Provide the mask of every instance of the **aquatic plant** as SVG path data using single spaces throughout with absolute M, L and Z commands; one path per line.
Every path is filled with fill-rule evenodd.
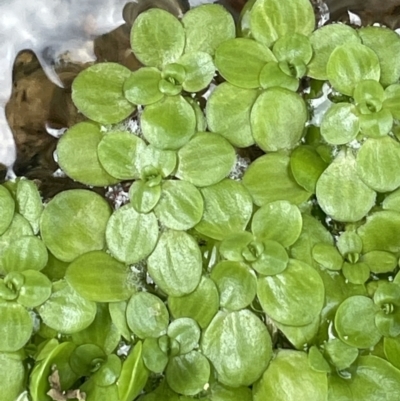
M 186 401 L 192 399 L 216 401 L 338 401 L 395 401 L 400 393 L 400 174 L 399 116 L 400 88 L 399 36 L 383 26 L 355 29 L 338 23 L 315 29 L 315 15 L 308 0 L 255 0 L 245 9 L 237 32 L 231 15 L 219 5 L 205 5 L 192 9 L 180 19 L 162 10 L 151 9 L 139 15 L 131 29 L 132 50 L 144 66 L 135 72 L 115 63 L 96 63 L 79 74 L 72 86 L 73 101 L 88 120 L 69 128 L 57 143 L 57 161 L 65 174 L 89 188 L 63 191 L 50 200 L 42 199 L 34 183 L 23 178 L 0 185 L 0 388 L 3 401 L 13 401 L 26 389 L 31 400 Z M 89 187 L 109 187 L 105 199 Z M 325 111 L 315 107 L 328 92 Z

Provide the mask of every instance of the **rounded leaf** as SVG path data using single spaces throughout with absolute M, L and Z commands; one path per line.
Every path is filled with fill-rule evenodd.
M 299 79 L 291 74 L 290 66 L 286 63 L 270 62 L 265 64 L 259 75 L 259 81 L 260 85 L 263 89 L 267 89 L 275 87 L 283 88 L 293 92 L 297 91 L 299 84 Z M 283 67 L 289 67 L 289 72 L 286 68 L 283 72 Z M 290 72 L 290 74 L 287 73 Z
M 186 181 L 172 180 L 167 180 L 162 185 L 162 195 L 155 209 L 155 213 L 162 224 L 168 228 L 176 230 L 188 230 L 197 224 L 202 219 L 204 203 L 200 192 L 194 185 Z
M 337 369 L 342 370 L 347 368 L 355 361 L 359 354 L 359 352 L 357 348 L 348 345 L 337 338 L 334 338 L 325 343 L 325 351 L 331 362 Z
M 255 102 L 251 112 L 251 126 L 255 142 L 260 148 L 266 152 L 294 148 L 302 137 L 307 119 L 307 110 L 303 99 L 297 94 L 287 89 L 281 88 L 271 88 L 262 93 Z
M 329 244 L 323 243 L 317 243 L 312 249 L 312 255 L 315 261 L 324 269 L 332 270 L 337 271 L 342 268 L 343 261 L 342 257 L 337 248 Z
M 231 172 L 236 160 L 236 154 L 234 149 L 226 139 L 217 134 L 204 132 L 197 134 L 185 145 L 178 151 L 178 167 L 176 175 L 180 179 L 185 180 L 199 187 L 209 186 L 217 183 L 224 179 Z M 213 174 L 209 173 L 213 170 Z
M 166 307 L 162 301 L 156 296 L 146 292 L 141 292 L 132 296 L 128 304 L 126 312 L 128 325 L 134 334 L 141 338 L 157 338 L 164 334 L 165 334 L 169 321 L 169 315 Z
M 22 358 L 19 354 L 5 353 L 0 353 L 0 376 L 2 379 L 0 386 L 0 390 L 4 401 L 12 401 L 17 400 L 20 395 L 24 392 L 26 383 L 26 376 L 25 365 Z
M 176 17 L 164 10 L 155 8 L 151 8 L 138 16 L 133 24 L 131 32 L 131 44 L 134 54 L 141 63 L 148 66 L 160 68 L 166 64 L 175 62 L 182 54 L 185 46 L 185 34 L 181 23 Z
M 274 43 L 273 50 L 274 55 L 278 61 L 287 61 L 294 64 L 299 61 L 307 65 L 311 59 L 313 54 L 311 43 L 308 37 L 304 35 L 297 33 L 293 33 L 281 37 Z
M 127 68 L 119 64 L 110 62 L 96 64 L 91 66 L 79 73 L 72 83 L 72 100 L 79 111 L 91 120 L 104 124 L 110 124 L 117 123 L 123 120 L 133 113 L 135 106 L 126 99 L 123 92 L 123 86 L 126 79 L 131 75 L 131 71 Z
M 157 148 L 162 149 L 178 149 L 188 142 L 195 132 L 196 122 L 196 118 L 195 113 L 191 105 L 181 96 L 169 96 L 164 99 L 154 104 L 147 106 L 141 116 L 141 126 L 145 139 Z
M 129 298 L 136 289 L 130 281 L 130 273 L 128 268 L 123 264 L 114 259 L 104 251 L 92 251 L 84 254 L 77 258 L 68 266 L 65 277 L 68 282 L 77 293 L 88 300 L 98 302 L 116 302 L 125 300 Z
M 22 274 L 24 278 L 24 283 L 20 289 L 17 300 L 18 303 L 28 308 L 32 308 L 37 307 L 42 304 L 51 296 L 52 290 L 52 285 L 49 279 L 43 274 L 37 271 L 33 270 L 25 270 Z
M 262 374 L 266 368 L 272 356 L 272 347 L 271 338 L 265 325 L 251 312 L 247 309 L 229 313 L 219 312 L 214 318 L 203 334 L 201 346 L 202 352 L 212 363 L 218 374 L 218 381 L 223 384 L 236 387 L 241 386 L 248 386 L 255 382 Z
M 270 240 L 265 240 L 262 244 L 264 248 L 263 252 L 260 255 L 257 260 L 251 263 L 251 267 L 259 273 L 263 275 L 271 275 L 278 274 L 285 270 L 289 262 L 289 258 L 288 254 L 283 246 L 278 242 Z
M 15 208 L 15 203 L 10 193 L 4 186 L 0 185 L 0 209 L 1 213 L 0 224 L 0 235 L 2 235 L 7 229 L 11 223 L 13 219 Z
M 349 42 L 337 47 L 331 54 L 326 69 L 328 78 L 334 89 L 351 97 L 356 86 L 360 81 L 370 79 L 379 81 L 380 77 L 380 66 L 378 57 L 375 52 L 363 44 Z
M 133 183 L 129 189 L 129 197 L 131 202 L 131 206 L 139 213 L 148 213 L 153 210 L 158 203 L 160 199 L 161 195 L 161 185 L 156 185 L 152 186 L 150 181 L 138 180 Z
M 47 205 L 42 214 L 40 225 L 40 230 L 42 238 L 45 244 L 55 257 L 62 261 L 69 262 L 86 252 L 103 249 L 105 245 L 105 236 L 106 226 L 111 213 L 110 207 L 105 199 L 92 191 L 76 189 L 77 190 L 67 190 L 56 195 Z
M 320 313 L 324 304 L 325 296 L 325 289 L 321 278 L 317 271 L 305 263 L 295 259 L 291 259 L 286 269 L 281 273 L 272 276 L 258 277 L 257 294 L 261 305 L 264 311 L 273 319 L 282 324 L 294 326 L 302 326 L 311 323 Z
M 183 89 L 188 92 L 198 92 L 208 87 L 212 80 L 215 74 L 215 66 L 212 57 L 207 53 L 198 51 L 200 52 L 188 53 L 184 54 L 177 62 L 184 67 L 186 73 L 182 85 Z
M 363 262 L 367 264 L 371 272 L 377 274 L 388 273 L 393 271 L 397 266 L 397 258 L 393 253 L 381 251 L 371 251 L 363 255 Z
M 247 147 L 253 145 L 254 141 L 250 125 L 250 115 L 251 109 L 255 101 L 259 94 L 257 90 L 244 89 L 234 86 L 227 82 L 224 82 L 216 87 L 207 101 L 206 110 L 207 123 L 210 131 L 217 133 L 224 137 L 233 145 L 237 147 Z
M 357 171 L 356 161 L 353 155 L 349 152 L 341 152 L 321 175 L 317 183 L 316 190 L 316 195 L 320 206 L 324 212 L 335 220 L 343 222 L 356 222 L 363 218 L 369 211 L 375 203 L 376 193 L 365 184 L 358 176 Z
M 151 277 L 160 289 L 168 295 L 173 296 L 182 296 L 191 293 L 196 288 L 200 281 L 202 272 L 202 258 L 200 249 L 195 239 L 184 231 L 178 231 L 170 230 L 161 234 L 160 238 L 155 249 L 148 259 L 147 264 L 148 271 Z
M 158 239 L 158 222 L 153 212 L 146 214 L 137 213 L 133 207 L 128 204 L 115 211 L 108 221 L 106 232 L 107 245 L 114 258 L 127 264 L 137 263 L 149 255 L 153 251 Z
M 168 327 L 167 334 L 170 339 L 176 340 L 179 344 L 179 354 L 185 354 L 193 350 L 197 346 L 200 339 L 201 332 L 199 327 L 195 320 L 188 318 L 179 318 L 170 323 Z

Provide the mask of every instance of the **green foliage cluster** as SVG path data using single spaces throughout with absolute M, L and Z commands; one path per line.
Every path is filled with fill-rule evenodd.
M 218 5 L 197 6 L 179 19 L 160 9 L 151 9 L 139 15 L 131 30 L 132 50 L 144 66 L 135 72 L 115 63 L 98 63 L 81 72 L 73 84 L 73 101 L 88 120 L 71 127 L 57 143 L 58 164 L 69 177 L 88 186 L 107 186 L 120 193 L 121 182 L 130 189 L 112 205 L 90 189 L 65 190 L 44 204 L 34 183 L 23 178 L 0 186 L 0 392 L 2 401 L 14 401 L 26 388 L 32 401 L 68 400 L 106 401 L 187 401 L 193 399 L 213 401 L 396 401 L 400 393 L 400 173 L 399 121 L 400 117 L 400 38 L 390 29 L 375 26 L 356 29 L 338 23 L 315 29 L 315 15 L 308 0 L 250 0 L 237 29 L 230 14 Z M 313 107 L 324 88 L 332 92 L 320 124 L 315 123 Z M 243 166 L 241 156 L 254 144 L 265 153 Z M 212 84 L 213 93 L 202 96 Z

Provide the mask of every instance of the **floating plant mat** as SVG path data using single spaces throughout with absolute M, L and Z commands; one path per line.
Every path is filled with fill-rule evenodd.
M 138 71 L 111 62 L 94 64 L 79 74 L 72 84 L 72 100 L 87 120 L 67 129 L 56 148 L 60 169 L 83 187 L 62 192 L 50 199 L 43 199 L 34 182 L 21 177 L 0 185 L 0 392 L 4 401 L 14 401 L 26 390 L 31 400 L 187 401 L 193 399 L 208 401 L 396 401 L 400 392 L 400 129 L 400 38 L 390 29 L 376 26 L 357 29 L 339 23 L 316 28 L 314 11 L 308 0 L 257 0 L 246 5 L 237 30 L 232 16 L 219 4 L 196 6 L 179 18 L 161 8 L 142 12 L 133 23 L 130 40 L 133 52 L 143 65 Z M 328 92 L 323 112 L 315 107 Z M 107 187 L 105 197 L 92 190 Z M 320 124 L 315 124 L 314 113 L 320 113 Z

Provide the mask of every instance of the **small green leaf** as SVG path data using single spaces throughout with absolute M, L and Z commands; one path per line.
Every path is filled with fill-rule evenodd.
M 316 195 L 320 206 L 325 213 L 336 220 L 344 222 L 356 222 L 365 216 L 375 203 L 376 193 L 371 189 L 361 180 L 357 174 L 357 167 L 355 158 L 351 153 L 342 151 L 322 174 L 317 182 L 316 191 Z
M 398 369 L 400 369 L 400 338 L 399 336 L 395 338 L 385 337 L 384 340 L 384 352 L 387 359 L 392 365 Z
M 138 70 L 131 73 L 131 74 L 125 81 L 123 87 L 124 94 L 127 100 L 134 104 L 143 105 L 147 105 L 158 102 L 164 97 L 163 93 L 159 89 L 159 82 L 161 79 L 161 73 L 157 68 L 147 67 L 143 67 Z
M 282 36 L 274 43 L 273 50 L 274 55 L 278 61 L 287 61 L 293 64 L 300 61 L 306 65 L 308 64 L 311 59 L 313 54 L 313 50 L 310 41 L 308 37 L 302 34 L 295 33 Z
M 309 366 L 315 371 L 325 373 L 323 372 L 330 373 L 331 369 L 328 363 L 316 345 L 310 347 L 308 357 Z
M 343 370 L 351 366 L 353 362 L 357 359 L 359 352 L 357 348 L 350 346 L 339 339 L 338 338 L 334 338 L 325 343 L 324 347 L 326 354 L 329 358 L 333 365 L 339 370 Z
M 288 247 L 296 242 L 300 235 L 302 228 L 302 217 L 298 207 L 286 201 L 276 201 L 264 205 L 254 214 L 251 227 L 253 233 L 256 238 L 261 241 L 268 240 L 273 240 L 278 242 L 285 247 Z
M 220 297 L 220 306 L 225 309 L 231 311 L 240 310 L 249 306 L 256 296 L 257 288 L 257 281 L 254 272 L 244 263 L 228 261 L 222 261 L 212 268 L 210 279 L 211 278 L 217 285 Z
M 94 251 L 82 255 L 74 260 L 69 266 L 66 272 L 65 278 L 74 290 L 80 295 L 88 300 L 98 302 L 117 302 L 125 300 L 129 298 L 136 289 L 129 281 L 129 270 L 125 265 L 119 262 L 103 251 Z
M 191 140 L 178 151 L 178 167 L 176 175 L 180 179 L 185 180 L 199 187 L 209 186 L 217 183 L 224 179 L 230 172 L 235 164 L 236 158 L 235 150 L 225 138 L 217 134 L 204 132 L 196 134 Z M 213 170 L 213 174 L 208 173 Z
M 275 57 L 270 50 L 261 44 L 251 39 L 241 38 L 236 38 L 224 42 L 217 48 L 215 56 L 215 63 L 218 70 L 222 77 L 232 84 L 245 89 L 257 89 L 259 86 L 259 76 L 262 69 L 267 62 L 275 61 Z
M 45 324 L 61 333 L 69 334 L 78 332 L 89 326 L 94 320 L 96 313 L 96 304 L 83 298 L 64 280 L 53 283 L 52 293 L 49 299 L 42 305 L 38 309 L 39 314 Z
M 37 234 L 39 230 L 39 222 L 41 214 L 43 210 L 42 200 L 36 184 L 32 181 L 24 179 L 18 181 L 16 193 L 16 201 L 19 213 L 29 221 L 35 234 Z
M 196 231 L 202 234 L 215 239 L 220 240 L 231 234 L 245 229 L 252 215 L 253 207 L 250 195 L 244 186 L 239 182 L 227 179 L 214 185 L 200 189 L 204 199 L 204 210 L 202 220 L 195 227 Z
M 22 358 L 19 353 L 5 353 L 1 352 L 0 355 L 0 376 L 2 380 L 0 384 L 0 391 L 4 400 L 5 401 L 12 401 L 17 400 L 21 393 L 25 390 L 26 380 L 26 376 L 25 365 Z
M 208 53 L 213 56 L 217 47 L 224 42 L 235 37 L 235 23 L 230 13 L 225 8 L 220 5 L 214 4 L 206 4 L 193 8 L 185 14 L 182 20 L 186 35 L 186 40 L 185 53 L 196 52 L 200 51 Z
M 4 186 L 0 185 L 0 209 L 1 213 L 0 224 L 0 236 L 4 233 L 10 225 L 13 219 L 15 208 L 15 203 L 13 198 L 8 190 Z
M 105 235 L 107 241 L 107 245 L 110 251 L 115 258 L 127 264 L 137 263 L 149 255 L 153 250 L 158 239 L 158 226 L 156 217 L 153 213 L 143 214 L 137 213 L 133 207 L 128 204 L 115 211 L 108 221 L 107 227 Z
M 129 327 L 135 335 L 141 338 L 157 338 L 166 333 L 167 328 L 169 321 L 169 315 L 166 307 L 162 301 L 156 296 L 146 292 L 140 292 L 134 295 L 133 295 L 128 303 L 126 314 L 127 314 L 127 322 Z
M 105 245 L 105 236 L 106 226 L 111 213 L 110 207 L 105 199 L 92 191 L 76 189 L 77 190 L 67 190 L 56 195 L 47 205 L 42 214 L 40 225 L 40 230 L 42 239 L 54 256 L 63 261 L 69 262 L 73 260 L 78 256 L 90 251 L 103 249 Z
M 286 153 L 282 152 L 268 154 L 260 157 L 253 162 L 246 171 L 243 178 L 243 183 L 250 193 L 255 204 L 259 206 L 278 200 L 286 200 L 296 205 L 301 204 L 309 198 L 311 194 L 298 185 L 292 177 L 290 169 L 290 158 Z
M 251 390 L 247 387 L 241 386 L 243 387 L 229 387 L 216 382 L 211 388 L 211 400 L 214 401 L 252 401 L 252 395 Z
M 20 289 L 19 294 L 17 300 L 18 303 L 28 308 L 32 308 L 37 307 L 45 302 L 51 295 L 52 290 L 52 286 L 50 280 L 43 274 L 37 271 L 33 270 L 25 270 L 22 274 L 24 278 L 24 283 Z
M 161 9 L 152 8 L 140 14 L 136 19 L 132 27 L 131 34 L 131 44 L 134 54 L 140 62 L 147 66 L 160 68 L 166 64 L 175 62 L 182 54 L 185 46 L 185 34 L 181 23 L 175 16 Z
M 250 232 L 244 231 L 239 231 L 241 232 L 234 233 L 224 238 L 221 243 L 219 247 L 219 251 L 222 257 L 228 260 L 240 262 L 245 261 L 250 261 L 249 257 L 245 257 L 245 252 L 255 250 L 252 260 L 256 260 L 258 255 L 255 254 L 258 253 L 258 247 L 253 246 L 254 237 Z M 249 249 L 250 245 L 254 248 Z M 263 248 L 262 243 L 260 248 Z
M 126 315 L 127 301 L 121 301 L 119 302 L 113 302 L 108 304 L 109 312 L 113 324 L 118 330 L 120 335 L 124 337 L 128 342 L 131 338 L 131 334 L 129 328 L 127 324 Z
M 307 119 L 307 112 L 305 104 L 302 98 L 297 94 L 289 90 L 282 88 L 271 88 L 262 93 L 255 102 L 251 112 L 251 126 L 254 139 L 257 145 L 266 152 L 294 148 L 301 139 Z M 268 114 L 264 110 L 269 110 Z
M 361 239 L 359 235 L 354 231 L 344 231 L 337 240 L 336 244 L 337 248 L 343 257 L 349 261 L 353 263 L 357 262 L 359 255 L 362 251 L 363 244 Z
M 378 57 L 375 52 L 368 47 L 362 44 L 349 42 L 337 47 L 330 55 L 326 70 L 328 78 L 334 88 L 345 95 L 352 96 L 354 90 L 356 86 L 360 81 L 370 79 L 379 81 L 381 71 Z
M 344 262 L 342 269 L 343 276 L 352 284 L 364 284 L 370 277 L 370 270 L 369 266 L 365 263 L 360 261 L 354 264 L 352 263 Z
M 297 91 L 299 86 L 299 82 L 298 78 L 292 75 L 289 65 L 286 62 L 286 67 L 289 67 L 289 75 L 282 70 L 281 66 L 285 66 L 285 63 L 270 62 L 265 64 L 259 75 L 259 80 L 260 86 L 264 89 L 269 89 L 274 87 L 278 87 L 286 89 L 293 92 Z
M 218 374 L 218 381 L 223 384 L 230 386 L 248 386 L 255 382 L 262 374 L 266 368 L 272 356 L 272 347 L 271 338 L 265 326 L 258 317 L 247 309 L 229 313 L 219 312 L 214 318 L 203 334 L 201 346 L 202 352 L 212 363 Z
M 260 255 L 257 260 L 251 263 L 251 267 L 259 273 L 263 275 L 273 275 L 278 274 L 284 271 L 288 265 L 289 259 L 288 254 L 283 246 L 278 242 L 270 240 L 266 240 L 262 242 L 262 244 L 264 249 Z
M 71 178 L 87 185 L 100 186 L 105 186 L 114 184 L 118 182 L 117 178 L 110 175 L 103 167 L 99 160 L 97 150 L 104 136 L 98 124 L 91 122 L 82 122 L 75 125 L 63 134 L 57 145 L 57 150 L 58 162 L 63 171 Z
M 159 201 L 161 196 L 161 185 L 156 185 L 152 186 L 150 181 L 139 180 L 134 182 L 131 186 L 129 190 L 129 196 L 131 203 L 132 207 L 139 213 L 148 213 L 154 209 Z
M 270 317 L 278 322 L 286 325 L 301 326 L 311 323 L 320 313 L 324 304 L 324 300 L 325 294 L 323 282 L 316 270 L 304 263 L 294 259 L 291 259 L 286 269 L 281 273 L 272 276 L 258 277 L 257 294 L 261 305 L 263 309 Z
M 171 180 L 163 182 L 162 186 L 162 194 L 160 200 L 155 208 L 155 212 L 160 222 L 168 228 L 176 230 L 187 230 L 199 223 L 203 214 L 204 203 L 200 191 L 192 184 L 186 181 Z
M 324 269 L 332 270 L 337 271 L 342 268 L 343 261 L 342 257 L 337 248 L 329 244 L 323 243 L 317 243 L 312 249 L 312 255 L 315 261 Z
M 146 145 L 142 139 L 128 132 L 113 131 L 103 136 L 97 147 L 97 156 L 103 168 L 111 175 L 119 180 L 128 180 L 140 178 L 140 174 L 138 170 L 138 159 L 145 150 Z
M 385 89 L 385 95 L 386 99 L 385 99 L 383 104 L 383 108 L 390 111 L 392 114 L 394 118 L 399 119 L 400 117 L 399 107 L 400 101 L 400 85 L 398 84 L 394 84 L 389 86 Z
M 195 395 L 201 392 L 209 381 L 210 375 L 210 365 L 206 357 L 197 351 L 192 351 L 183 355 L 176 356 L 169 361 L 166 371 L 166 379 L 171 389 L 181 394 L 188 395 Z
M 371 273 L 379 274 L 391 272 L 397 267 L 397 260 L 396 256 L 392 253 L 381 251 L 375 250 L 377 251 L 373 251 L 363 254 L 363 262 L 367 264 L 370 269 Z
M 315 24 L 315 18 L 313 9 L 310 3 L 306 0 L 294 0 L 289 3 L 276 0 L 257 0 L 252 7 L 250 15 L 250 25 L 251 33 L 256 40 L 269 47 L 278 39 L 284 35 L 296 33 L 308 36 L 314 30 Z
M 202 272 L 202 259 L 199 247 L 193 237 L 183 231 L 178 231 L 170 230 L 161 234 L 160 238 L 155 249 L 148 259 L 147 267 L 150 275 L 159 288 L 168 295 L 179 297 L 190 293 L 195 290 L 200 281 Z
M 126 79 L 131 75 L 131 71 L 127 68 L 119 64 L 110 62 L 108 63 L 101 63 L 93 65 L 82 71 L 74 80 L 72 86 L 72 100 L 81 113 L 90 119 L 102 124 L 111 124 L 120 122 L 132 114 L 135 109 L 135 105 L 126 100 L 123 93 L 123 86 Z
M 190 104 L 181 96 L 169 96 L 161 101 L 146 107 L 141 117 L 141 126 L 145 139 L 157 148 L 162 149 L 178 149 L 188 142 L 195 132 L 196 120 L 194 111 Z
M 198 345 L 200 338 L 201 332 L 199 327 L 195 320 L 188 318 L 180 318 L 173 321 L 168 327 L 167 334 L 170 339 L 176 340 L 179 344 L 179 354 L 185 354 L 193 350 Z
M 321 124 L 321 133 L 323 137 L 329 144 L 338 145 L 345 144 L 355 139 L 360 129 L 360 124 L 356 109 L 353 104 L 345 103 L 337 103 L 332 105 L 324 115 Z
M 393 127 L 393 117 L 390 111 L 386 109 L 383 109 L 379 111 L 369 114 L 362 114 L 359 116 L 360 128 L 360 132 L 366 136 L 374 138 L 380 138 L 387 135 L 391 131 Z
M 206 111 L 207 123 L 210 131 L 218 133 L 227 139 L 233 145 L 237 147 L 247 147 L 253 145 L 254 141 L 251 130 L 250 123 L 250 115 L 251 109 L 255 101 L 259 94 L 257 90 L 244 89 L 234 86 L 227 82 L 224 82 L 216 87 L 207 102 Z
M 82 376 L 89 376 L 97 360 L 107 358 L 104 352 L 99 346 L 92 344 L 82 344 L 74 349 L 74 350 L 71 354 L 69 361 L 71 368 L 77 375 Z
M 343 301 L 337 310 L 335 317 L 335 328 L 341 340 L 348 345 L 358 348 L 370 348 L 377 344 L 381 337 L 381 335 L 375 325 L 375 313 L 377 312 L 377 308 L 371 299 L 364 296 L 352 296 Z M 359 320 L 358 316 L 363 316 L 363 318 Z
M 164 178 L 170 175 L 175 169 L 177 162 L 177 157 L 175 151 L 158 149 L 150 144 L 138 155 L 137 168 L 141 175 L 140 178 L 145 178 L 148 180 L 147 174 L 149 169 L 161 174 L 161 177 Z
M 176 318 L 189 317 L 195 320 L 199 325 L 203 329 L 208 326 L 212 319 L 219 309 L 219 296 L 217 288 L 214 282 L 210 279 L 203 276 L 197 288 L 190 294 L 179 297 L 168 297 L 168 305 L 172 315 Z

